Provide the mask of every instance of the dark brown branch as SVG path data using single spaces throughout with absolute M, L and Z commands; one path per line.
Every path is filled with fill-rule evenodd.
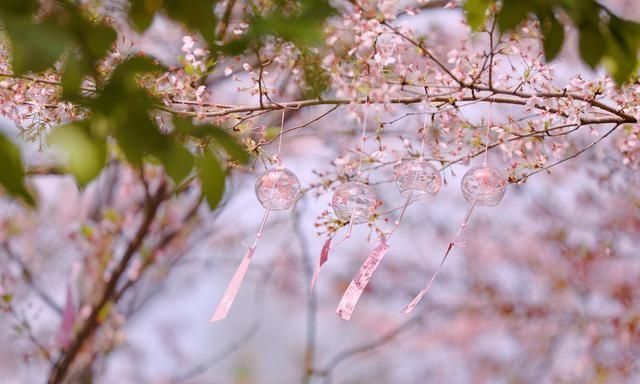
M 145 211 L 143 220 L 134 237 L 129 244 L 122 257 L 105 286 L 100 297 L 92 307 L 90 314 L 81 326 L 74 339 L 68 348 L 63 351 L 56 361 L 50 373 L 48 380 L 48 384 L 57 384 L 63 382 L 69 369 L 87 340 L 93 335 L 99 326 L 100 320 L 100 314 L 107 305 L 112 299 L 117 287 L 119 281 L 121 277 L 127 269 L 132 258 L 141 246 L 148 233 L 151 224 L 155 218 L 159 207 L 166 198 L 166 183 L 162 182 L 150 200 L 145 201 Z

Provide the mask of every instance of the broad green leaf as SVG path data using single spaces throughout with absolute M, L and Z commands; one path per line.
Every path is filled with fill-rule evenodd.
M 220 127 L 209 124 L 194 125 L 191 119 L 176 117 L 175 116 L 173 122 L 177 133 L 200 138 L 211 138 L 226 151 L 231 158 L 239 162 L 244 163 L 249 160 L 249 155 L 245 150 L 243 146 L 237 142 L 233 136 L 225 131 Z
M 93 136 L 86 125 L 78 124 L 70 124 L 55 129 L 49 137 L 49 144 L 55 149 L 59 150 L 64 156 L 65 169 L 75 177 L 77 181 L 81 186 L 85 186 L 96 177 L 99 175 L 105 164 L 107 155 L 106 140 Z
M 303 91 L 303 97 L 308 98 L 319 98 L 325 90 L 326 91 L 330 86 L 330 77 L 326 70 L 321 65 L 321 57 L 317 54 L 314 53 L 309 50 L 303 50 L 301 57 L 301 63 L 304 71 L 304 75 L 303 77 L 305 84 Z
M 467 0 L 464 5 L 464 9 L 466 14 L 466 18 L 468 23 L 473 30 L 479 30 L 485 23 L 487 10 L 492 1 L 493 0 Z
M 149 57 L 139 56 L 135 56 L 118 65 L 114 71 L 111 77 L 110 83 L 126 83 L 125 86 L 131 90 L 139 88 L 136 81 L 136 76 L 146 73 L 151 73 L 163 70 L 163 67 Z
M 520 24 L 521 22 L 525 20 L 529 13 L 533 11 L 531 2 L 520 0 L 503 0 L 502 5 L 497 17 L 498 25 L 503 32 L 514 28 Z
M 68 34 L 50 23 L 43 22 L 36 24 L 32 22 L 30 17 L 6 17 L 4 20 L 4 25 L 11 44 L 11 59 L 13 72 L 20 75 L 30 71 L 39 72 L 51 67 L 58 59 L 68 45 L 70 39 Z
M 289 7 L 284 7 L 288 2 L 278 2 L 275 10 L 268 14 L 254 17 L 250 22 L 250 29 L 244 36 L 225 45 L 221 50 L 228 54 L 237 55 L 255 43 L 259 43 L 265 36 L 276 36 L 295 43 L 300 48 L 321 44 L 323 35 L 323 26 L 326 19 L 337 12 L 327 0 L 302 0 L 294 3 L 299 4 L 299 12 L 291 12 Z
M 20 198 L 28 204 L 34 206 L 35 202 L 32 196 L 25 186 L 24 181 L 25 173 L 23 167 L 22 159 L 20 149 L 10 140 L 0 132 L 0 162 L 2 169 L 0 172 L 0 184 L 9 194 Z
M 158 152 L 156 155 L 163 164 L 166 172 L 176 185 L 178 184 L 183 180 L 191 173 L 194 165 L 194 157 L 190 152 L 179 144 L 176 143 L 168 148 L 170 149 L 163 152 Z
M 184 0 L 164 0 L 163 5 L 164 10 L 168 16 L 174 20 L 182 23 L 188 28 L 198 31 L 205 39 L 208 43 L 210 47 L 214 47 L 216 38 L 215 32 L 216 24 L 216 18 L 214 14 L 214 7 L 218 0 L 204 0 L 190 1 L 187 6 Z
M 545 56 L 547 61 L 551 61 L 560 53 L 564 40 L 564 28 L 552 13 L 551 13 L 544 17 L 538 17 L 541 21 L 541 25 L 543 36 L 543 45 Z
M 0 17 L 3 14 L 7 15 L 20 16 L 33 16 L 38 9 L 39 9 L 40 5 L 38 0 L 2 0 L 0 3 Z
M 123 105 L 116 110 L 120 118 L 113 120 L 113 124 L 115 127 L 115 136 L 119 145 L 126 157 L 128 161 L 134 164 L 141 164 L 145 155 L 156 155 L 158 159 L 166 152 L 170 150 L 172 144 L 168 136 L 163 135 L 159 132 L 157 127 L 146 114 L 148 112 L 144 109 L 138 112 L 128 109 Z
M 134 27 L 140 32 L 145 31 L 151 24 L 157 11 L 162 4 L 162 0 L 130 0 L 129 17 Z
M 596 26 L 587 26 L 579 28 L 579 48 L 581 57 L 591 68 L 595 68 L 599 63 L 606 49 L 605 40 L 601 33 Z
M 203 155 L 199 160 L 198 174 L 201 184 L 202 191 L 209 206 L 213 210 L 218 206 L 224 194 L 225 186 L 225 173 L 219 161 L 211 152 L 207 151 Z
M 117 38 L 117 33 L 112 27 L 100 24 L 96 24 L 85 21 L 81 23 L 79 21 L 77 25 L 83 29 L 81 34 L 79 30 L 77 35 L 83 37 L 82 41 L 86 56 L 95 63 L 96 62 L 105 55 L 115 42 Z
M 628 80 L 631 76 L 637 72 L 638 66 L 638 58 L 637 53 L 640 46 L 640 25 L 636 23 L 621 19 L 610 14 L 609 28 L 610 32 L 607 41 L 607 53 L 605 57 L 604 63 L 616 82 L 621 84 Z
M 76 100 L 79 95 L 82 82 L 87 72 L 88 72 L 83 61 L 76 55 L 70 54 L 65 63 L 61 78 L 63 86 L 63 97 L 69 100 Z

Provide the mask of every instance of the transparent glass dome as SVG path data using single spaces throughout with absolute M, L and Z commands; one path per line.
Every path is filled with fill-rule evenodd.
M 484 206 L 488 207 L 498 205 L 502 199 L 506 191 L 507 179 L 500 171 L 493 167 L 475 167 L 468 170 L 462 179 L 461 188 L 463 195 L 466 201 L 471 204 L 475 201 L 475 206 Z
M 363 223 L 368 221 L 374 214 L 377 202 L 376 196 L 372 188 L 365 184 L 357 182 L 349 182 L 339 186 L 334 192 L 332 200 L 332 206 L 337 217 L 346 221 L 351 221 L 353 217 L 353 224 Z
M 286 210 L 291 208 L 297 201 L 301 189 L 299 180 L 294 173 L 286 169 L 269 169 L 260 175 L 256 181 L 255 188 L 256 196 L 263 207 L 273 210 Z
M 411 197 L 411 201 L 427 201 L 432 199 L 440 190 L 442 183 L 442 179 L 437 169 L 430 163 L 422 159 L 416 159 L 403 162 L 394 167 L 394 172 L 396 180 L 397 186 L 402 195 L 405 199 Z

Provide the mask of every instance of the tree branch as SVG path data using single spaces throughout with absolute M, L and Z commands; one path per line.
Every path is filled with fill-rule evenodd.
M 141 246 L 157 213 L 159 207 L 166 198 L 166 182 L 162 181 L 156 192 L 150 199 L 145 201 L 145 211 L 143 220 L 134 237 L 129 244 L 122 257 L 105 286 L 101 295 L 97 302 L 93 306 L 89 315 L 76 334 L 74 339 L 68 348 L 63 351 L 56 361 L 50 373 L 48 380 L 48 384 L 57 384 L 63 382 L 71 365 L 74 361 L 84 344 L 95 332 L 99 326 L 100 321 L 100 315 L 103 310 L 111 300 L 116 290 L 120 278 L 126 270 L 133 256 Z

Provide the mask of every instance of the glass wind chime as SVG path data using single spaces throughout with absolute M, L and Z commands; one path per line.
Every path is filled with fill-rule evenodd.
M 275 211 L 289 210 L 294 206 L 300 194 L 301 187 L 298 179 L 293 172 L 283 167 L 281 156 L 282 139 L 284 131 L 284 117 L 285 113 L 283 109 L 277 156 L 277 163 L 276 167 L 268 169 L 257 178 L 255 185 L 255 192 L 258 200 L 264 209 L 263 217 L 253 243 L 248 248 L 241 262 L 228 285 L 219 304 L 210 320 L 212 322 L 218 321 L 223 319 L 227 316 L 248 269 L 250 263 L 253 257 L 258 242 L 261 237 L 270 212 Z
M 487 156 L 489 147 L 490 133 L 492 123 L 491 118 L 491 101 L 489 104 L 489 115 L 485 138 L 485 147 L 483 155 L 483 162 L 482 166 L 473 167 L 466 172 L 461 181 L 461 190 L 464 198 L 469 205 L 468 209 L 462 222 L 453 238 L 449 243 L 440 263 L 427 282 L 425 286 L 401 312 L 407 314 L 413 311 L 416 306 L 430 289 L 435 279 L 441 270 L 445 261 L 452 250 L 457 244 L 457 240 L 467 225 L 471 215 L 475 207 L 492 207 L 498 205 L 505 194 L 508 181 L 501 171 L 493 167 L 487 166 Z
M 427 122 L 426 117 L 422 131 L 422 145 L 420 157 L 400 163 L 394 169 L 397 187 L 405 200 L 402 206 L 400 215 L 391 231 L 381 235 L 378 243 L 367 257 L 344 293 L 336 309 L 336 314 L 346 321 L 350 319 L 357 303 L 373 274 L 390 248 L 389 241 L 392 235 L 399 226 L 408 206 L 411 202 L 431 200 L 441 188 L 442 180 L 438 171 L 434 166 L 424 159 L 424 140 Z M 348 237 L 352 225 L 367 222 L 374 213 L 377 200 L 373 191 L 368 185 L 357 182 L 349 182 L 338 187 L 333 195 L 332 204 L 336 216 L 349 222 Z M 312 280 L 312 289 L 319 271 L 323 263 L 327 261 L 331 237 L 325 243 L 321 252 L 320 259 Z M 361 156 L 358 171 L 359 176 L 366 137 L 366 103 L 365 106 L 362 137 L 360 150 Z
M 389 241 L 393 233 L 397 230 L 409 204 L 413 202 L 429 201 L 435 197 L 441 188 L 442 179 L 438 170 L 424 158 L 424 153 L 427 119 L 426 113 L 421 133 L 422 143 L 419 158 L 404 161 L 393 167 L 397 187 L 404 199 L 400 214 L 393 227 L 388 233 L 381 234 L 377 244 L 367 257 L 345 291 L 336 309 L 336 314 L 344 320 L 349 320 L 364 290 L 390 247 Z M 265 209 L 264 214 L 253 244 L 249 246 L 245 255 L 227 287 L 223 296 L 210 321 L 214 322 L 226 318 L 246 273 L 271 211 L 287 210 L 293 207 L 299 196 L 301 187 L 298 179 L 294 173 L 284 168 L 280 160 L 284 121 L 283 110 L 278 149 L 278 164 L 260 175 L 256 181 L 255 192 L 260 203 Z M 410 313 L 430 289 L 451 251 L 457 244 L 457 240 L 466 226 L 475 207 L 490 207 L 498 205 L 505 194 L 508 181 L 501 171 L 487 165 L 491 123 L 491 102 L 485 140 L 484 158 L 482 166 L 474 167 L 468 170 L 462 178 L 461 189 L 463 196 L 469 205 L 462 223 L 445 251 L 440 263 L 427 282 L 425 286 L 407 306 L 401 312 Z M 369 222 L 375 212 L 378 202 L 374 189 L 361 181 L 364 150 L 367 138 L 366 132 L 368 100 L 364 101 L 363 108 L 362 131 L 360 145 L 360 157 L 355 181 L 346 182 L 335 189 L 331 203 L 334 212 L 338 218 L 348 223 L 347 232 L 340 242 L 332 246 L 333 235 L 326 239 L 312 277 L 311 290 L 315 286 L 321 267 L 328 261 L 329 251 L 350 237 L 353 225 Z

